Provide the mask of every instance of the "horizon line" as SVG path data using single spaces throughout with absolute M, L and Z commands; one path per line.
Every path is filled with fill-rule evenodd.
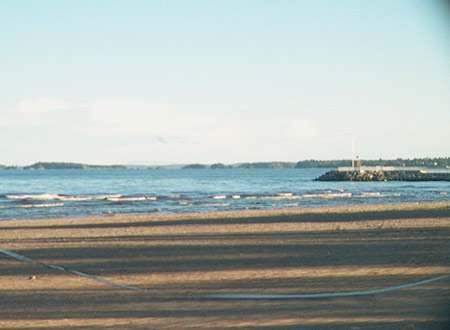
M 198 165 L 213 165 L 217 164 L 230 165 L 255 164 L 262 163 L 289 163 L 294 164 L 307 161 L 327 162 L 338 161 L 352 161 L 352 158 L 319 159 L 310 158 L 296 161 L 286 161 L 282 160 L 272 161 L 242 161 L 229 163 L 221 162 L 171 162 L 144 162 L 140 161 L 138 162 L 116 163 L 96 163 L 86 162 L 64 161 L 42 161 L 32 162 L 31 164 L 21 165 L 17 164 L 11 165 L 0 163 L 0 166 L 13 167 L 26 167 L 41 163 L 71 164 L 78 164 L 92 166 L 175 166 Z M 392 158 L 364 159 L 358 158 L 363 161 L 379 161 L 418 160 L 423 160 L 428 159 L 432 160 L 443 159 L 449 159 L 450 156 L 442 156 L 434 157 L 426 156 L 428 157 L 400 158 Z

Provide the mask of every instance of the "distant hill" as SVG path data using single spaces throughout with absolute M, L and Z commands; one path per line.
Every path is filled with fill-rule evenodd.
M 300 168 L 298 169 L 305 168 L 336 168 L 340 166 L 350 166 L 352 162 L 350 161 L 352 160 L 305 160 L 303 161 L 299 161 L 295 166 L 295 168 Z
M 184 166 L 183 169 L 233 169 L 237 168 L 242 169 L 277 169 L 290 168 L 294 168 L 296 164 L 288 162 L 256 162 L 254 163 L 246 163 L 231 165 L 226 165 L 221 163 L 217 163 L 212 165 L 198 164 L 193 164 Z
M 210 167 L 208 165 L 198 164 L 190 164 L 192 165 L 187 165 L 181 168 L 184 169 L 206 169 Z
M 239 168 L 254 169 L 280 169 L 293 168 L 297 165 L 295 163 L 287 162 L 257 162 L 253 163 L 246 163 L 239 165 Z
M 217 163 L 210 166 L 211 169 L 232 169 L 234 168 L 233 165 L 226 165 L 221 163 Z
M 18 169 L 18 167 L 16 166 L 10 166 L 0 165 L 0 170 L 7 170 Z
M 39 162 L 28 166 L 26 166 L 22 169 L 29 170 L 35 170 L 58 169 L 81 169 L 85 170 L 96 169 L 126 169 L 126 166 L 120 165 L 91 165 L 76 163 L 54 162 Z

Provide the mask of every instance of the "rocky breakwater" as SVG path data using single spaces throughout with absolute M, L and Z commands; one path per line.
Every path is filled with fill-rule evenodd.
M 429 173 L 425 171 L 354 171 L 342 171 L 332 170 L 314 180 L 319 181 L 450 181 L 450 172 L 435 172 Z

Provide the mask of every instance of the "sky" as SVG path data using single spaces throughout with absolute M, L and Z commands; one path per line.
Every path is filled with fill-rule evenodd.
M 93 164 L 146 164 L 227 163 L 270 161 L 298 161 L 308 159 L 350 159 L 352 155 L 352 135 L 355 142 L 355 153 L 363 159 L 384 159 L 450 156 L 450 7 L 446 1 L 390 0 L 365 1 L 349 0 L 283 0 L 161 1 L 113 0 L 45 1 L 1 0 L 0 6 L 0 165 L 26 165 L 41 161 L 79 162 Z

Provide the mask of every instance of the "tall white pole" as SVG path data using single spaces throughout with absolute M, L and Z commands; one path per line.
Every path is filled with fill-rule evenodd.
M 353 129 L 352 134 L 352 170 L 354 171 L 355 166 L 354 168 L 355 152 L 355 134 Z

